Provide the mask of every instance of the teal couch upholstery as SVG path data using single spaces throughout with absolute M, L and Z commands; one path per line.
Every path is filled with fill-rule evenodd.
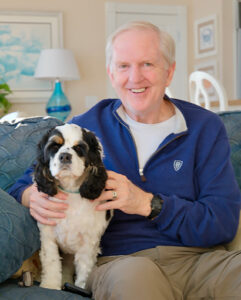
M 231 159 L 237 181 L 240 189 L 241 189 L 241 111 L 225 111 L 227 112 L 223 112 L 219 113 L 219 115 L 225 125 L 228 136 L 231 149 Z
M 35 160 L 36 156 L 37 144 L 45 133 L 51 128 L 63 123 L 55 118 L 33 117 L 10 123 L 6 122 L 0 123 L 0 300 L 12 299 L 25 300 L 44 300 L 53 299 L 66 300 L 89 299 L 69 292 L 44 289 L 39 287 L 37 281 L 33 287 L 19 287 L 16 280 L 10 278 L 21 266 L 23 261 L 29 257 L 40 248 L 39 232 L 36 222 L 31 216 L 28 209 L 24 207 L 6 192 L 13 184 Z

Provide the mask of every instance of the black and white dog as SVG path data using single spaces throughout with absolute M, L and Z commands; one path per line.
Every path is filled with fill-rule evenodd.
M 102 161 L 103 153 L 101 144 L 93 133 L 85 129 L 73 124 L 67 124 L 57 127 L 51 130 L 44 136 L 38 147 L 38 156 L 34 174 L 34 179 L 37 185 L 38 190 L 49 195 L 52 200 L 68 203 L 69 207 L 66 211 L 66 218 L 62 219 L 55 219 L 57 226 L 51 226 L 38 224 L 40 230 L 41 244 L 40 258 L 42 266 L 41 286 L 46 288 L 61 289 L 62 281 L 62 265 L 59 253 L 59 248 L 63 253 L 73 255 L 76 274 L 75 285 L 84 288 L 89 274 L 95 263 L 100 249 L 99 245 L 101 237 L 107 226 L 110 218 L 106 212 L 95 210 L 96 203 L 89 200 L 97 198 L 105 187 L 105 183 L 107 178 L 107 174 Z M 57 194 L 58 190 L 62 190 L 68 194 L 68 200 L 61 200 L 51 197 Z

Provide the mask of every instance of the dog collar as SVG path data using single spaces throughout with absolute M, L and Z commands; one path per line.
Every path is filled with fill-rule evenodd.
M 71 194 L 79 194 L 79 191 L 71 191 L 61 188 L 63 187 L 58 186 L 58 189 L 66 193 Z

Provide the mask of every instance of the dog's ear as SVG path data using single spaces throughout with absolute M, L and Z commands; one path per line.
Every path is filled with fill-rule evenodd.
M 85 160 L 86 167 L 90 170 L 87 176 L 85 181 L 83 183 L 80 188 L 80 195 L 88 199 L 94 199 L 98 197 L 101 193 L 105 187 L 105 185 L 107 178 L 107 174 L 104 166 L 102 160 L 103 152 L 101 144 L 93 133 L 84 129 L 83 130 L 83 140 L 87 143 L 89 148 L 87 156 Z
M 51 174 L 49 170 L 48 166 L 37 163 L 34 170 L 34 179 L 37 185 L 38 191 L 45 193 L 51 196 L 53 196 L 57 194 L 57 186 L 55 180 Z
M 83 128 L 82 127 L 83 139 L 87 144 L 89 148 L 88 150 L 87 161 L 86 159 L 87 164 L 97 165 L 102 163 L 103 150 L 101 145 L 94 133 Z
M 38 190 L 47 194 L 51 196 L 54 196 L 57 192 L 57 186 L 54 178 L 51 174 L 49 170 L 49 157 L 46 155 L 45 148 L 51 134 L 55 127 L 48 130 L 48 131 L 42 138 L 38 145 L 37 154 L 37 161 L 34 170 L 34 179 L 37 185 Z
M 94 199 L 98 198 L 103 190 L 104 190 L 106 181 L 107 179 L 107 174 L 105 168 L 102 163 L 102 165 L 96 166 L 91 168 L 89 173 L 86 179 L 81 186 L 79 190 L 82 197 L 93 200 Z

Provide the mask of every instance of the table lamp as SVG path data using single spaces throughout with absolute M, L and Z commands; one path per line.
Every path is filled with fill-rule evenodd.
M 48 115 L 55 117 L 63 121 L 68 117 L 71 111 L 71 106 L 69 101 L 63 91 L 61 85 L 61 81 L 78 79 L 80 78 L 78 70 L 73 54 L 70 50 L 64 49 L 45 49 L 41 51 L 34 77 L 40 79 L 51 80 L 55 80 L 55 87 L 53 93 L 47 103 L 46 107 L 46 111 Z

